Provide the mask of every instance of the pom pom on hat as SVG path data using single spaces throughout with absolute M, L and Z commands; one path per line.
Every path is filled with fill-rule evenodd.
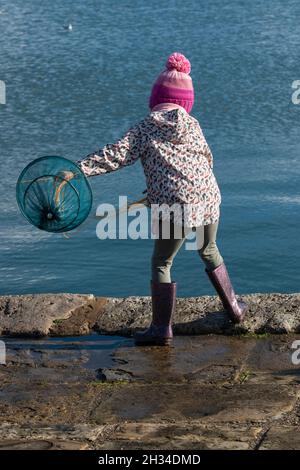
M 190 62 L 183 54 L 176 52 L 174 52 L 174 53 L 170 55 L 166 63 L 166 66 L 167 70 L 172 70 L 174 69 L 180 72 L 184 73 L 189 74 L 191 70 L 191 66 Z
M 174 103 L 184 108 L 190 114 L 194 101 L 194 90 L 191 76 L 189 75 L 191 70 L 191 65 L 188 59 L 182 54 L 178 52 L 175 52 L 169 56 L 165 66 L 166 68 L 158 76 L 152 88 L 151 94 L 149 98 L 149 106 L 152 110 L 157 104 L 166 103 Z

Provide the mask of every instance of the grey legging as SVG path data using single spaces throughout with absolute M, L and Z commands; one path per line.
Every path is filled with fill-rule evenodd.
M 174 227 L 172 223 L 170 226 L 170 236 L 167 240 L 162 238 L 162 234 L 161 223 L 160 228 L 159 239 L 155 240 L 154 250 L 152 257 L 152 280 L 156 282 L 165 283 L 171 282 L 171 278 L 170 271 L 174 258 L 184 242 L 187 234 L 194 229 L 190 228 L 185 228 L 185 231 L 180 233 L 180 239 L 177 233 L 175 238 L 174 233 Z M 203 226 L 195 228 L 196 234 L 197 250 L 205 265 L 208 270 L 212 270 L 223 263 L 223 259 L 219 252 L 216 242 L 216 237 L 218 226 L 218 222 L 213 224 Z

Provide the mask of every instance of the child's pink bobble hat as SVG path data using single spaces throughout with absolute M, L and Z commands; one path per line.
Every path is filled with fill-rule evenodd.
M 166 63 L 166 68 L 158 77 L 153 86 L 149 101 L 149 107 L 151 109 L 158 104 L 165 103 L 173 103 L 181 105 L 189 114 L 194 104 L 194 93 L 192 80 L 189 75 L 191 70 L 191 65 L 188 59 L 181 53 L 176 52 L 170 55 Z

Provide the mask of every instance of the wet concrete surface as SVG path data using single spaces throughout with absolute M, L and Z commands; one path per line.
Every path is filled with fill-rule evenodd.
M 221 335 L 175 336 L 173 347 L 135 347 L 131 338 L 92 335 L 79 337 L 33 339 L 5 338 L 7 353 L 6 365 L 0 365 L 0 449 L 32 448 L 37 449 L 244 449 L 300 448 L 300 438 L 297 430 L 300 418 L 300 366 L 292 364 L 292 344 L 300 335 L 225 336 Z
M 43 364 L 43 358 L 49 367 L 49 363 L 60 365 L 67 364 L 74 360 L 86 368 L 94 370 L 101 364 L 106 365 L 113 364 L 113 359 L 112 355 L 117 349 L 123 345 L 129 345 L 131 342 L 122 337 L 112 336 L 100 336 L 95 333 L 87 336 L 53 337 L 49 337 L 37 339 L 25 338 L 1 338 L 4 340 L 8 354 L 6 363 L 10 364 L 19 363 L 24 364 L 25 356 L 34 366 Z

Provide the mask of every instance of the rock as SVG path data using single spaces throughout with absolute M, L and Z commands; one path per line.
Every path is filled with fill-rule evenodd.
M 273 450 L 277 449 L 284 450 L 299 450 L 300 446 L 300 438 L 299 425 L 289 425 L 291 426 L 282 425 L 278 426 L 274 425 L 268 431 L 265 435 L 263 440 L 258 450 Z
M 263 422 L 270 419 L 278 419 L 293 409 L 300 394 L 285 385 L 264 384 L 240 384 L 224 386 L 205 385 L 201 386 L 197 383 L 143 384 L 132 384 L 118 385 L 112 388 L 103 390 L 101 401 L 94 409 L 91 416 L 94 422 L 100 425 L 120 423 L 129 419 L 133 421 L 156 422 L 163 420 L 177 423 L 197 419 L 203 424 L 223 423 L 237 422 L 246 424 L 250 422 Z
M 17 442 L 24 439 L 30 440 L 34 442 L 68 441 L 75 440 L 78 442 L 83 441 L 88 441 L 93 442 L 101 436 L 104 430 L 104 426 L 97 426 L 88 424 L 58 425 L 47 426 L 43 425 L 38 426 L 30 425 L 13 425 L 5 422 L 0 425 L 0 441 L 6 440 L 11 442 Z
M 172 348 L 150 347 L 134 348 L 132 339 L 100 337 L 95 334 L 86 338 L 69 339 L 55 338 L 31 339 L 7 338 L 8 359 L 6 366 L 0 366 L 0 449 L 38 449 L 42 450 L 69 449 L 111 450 L 150 449 L 174 450 L 203 449 L 224 449 L 297 448 L 296 432 L 299 421 L 299 368 L 291 363 L 291 346 L 300 335 L 271 335 L 266 337 L 213 335 L 176 336 Z
M 120 369 L 115 369 L 103 368 L 97 370 L 97 379 L 103 382 L 122 382 L 126 381 L 127 382 L 132 380 L 132 374 Z
M 71 315 L 63 321 L 63 319 L 57 322 L 53 322 L 49 332 L 50 336 L 66 336 L 85 335 L 89 334 L 93 329 L 96 320 L 99 314 L 103 309 L 107 301 L 105 298 L 95 298 L 94 299 L 92 295 L 91 298 L 73 311 Z
M 52 443 L 47 441 L 18 440 L 4 440 L 4 441 L 0 443 L 0 450 L 50 450 L 52 446 Z
M 62 450 L 84 450 L 88 449 L 88 442 L 68 441 L 56 441 L 34 440 L 25 440 L 18 440 L 14 441 L 4 440 L 0 445 L 0 450 Z
M 227 450 L 246 450 L 250 448 L 252 441 L 256 439 L 262 428 L 258 426 L 248 426 L 244 424 L 226 425 L 227 424 L 208 426 L 203 425 L 196 421 L 190 421 L 187 423 L 182 422 L 176 423 L 128 423 L 122 424 L 118 427 L 109 440 L 106 440 L 97 444 L 97 449 L 116 450 L 141 450 L 151 449 L 174 450 L 204 450 L 209 449 L 216 450 L 220 449 Z
M 189 335 L 214 333 L 231 335 L 245 333 L 291 333 L 300 331 L 300 294 L 251 294 L 240 297 L 249 304 L 249 310 L 245 322 L 241 325 L 233 325 L 224 311 L 220 301 L 217 297 L 209 296 L 182 298 L 177 298 L 174 320 L 174 330 L 175 334 Z M 135 331 L 148 326 L 151 319 L 151 297 L 129 297 L 124 299 L 108 298 L 106 304 L 97 317 L 94 328 L 101 333 L 129 336 Z
M 100 402 L 94 409 L 91 416 L 99 425 L 120 423 L 129 419 L 148 423 L 162 421 L 174 422 L 178 423 L 196 419 L 203 424 L 211 425 L 217 422 L 234 423 L 266 422 L 271 419 L 277 420 L 294 409 L 300 394 L 298 387 L 298 367 L 291 364 L 291 345 L 294 339 L 290 337 L 273 337 L 262 339 L 219 336 L 177 337 L 173 348 L 168 349 L 151 347 L 138 348 L 124 347 L 114 353 L 114 366 L 104 372 L 115 385 L 109 388 L 103 388 Z M 122 384 L 118 377 L 130 377 L 126 384 Z
M 136 330 L 147 327 L 151 319 L 151 297 L 103 298 L 96 298 L 92 295 L 58 294 L 38 294 L 36 295 L 12 296 L 0 296 L 0 335 L 15 335 L 40 336 L 49 334 L 53 336 L 80 335 L 88 334 L 92 331 L 113 335 L 131 336 Z M 234 335 L 248 333 L 291 333 L 300 332 L 300 294 L 285 294 L 274 293 L 270 294 L 249 294 L 241 297 L 249 304 L 249 310 L 245 322 L 241 325 L 233 325 L 224 311 L 218 296 L 206 296 L 177 299 L 174 320 L 174 332 L 179 335 L 216 334 Z
M 89 325 L 98 313 L 98 309 L 103 305 L 104 301 L 100 299 L 96 300 L 93 295 L 57 294 L 37 294 L 33 295 L 13 296 L 4 296 L 0 297 L 0 334 L 4 335 L 19 336 L 42 336 L 50 334 L 85 334 L 89 332 Z

